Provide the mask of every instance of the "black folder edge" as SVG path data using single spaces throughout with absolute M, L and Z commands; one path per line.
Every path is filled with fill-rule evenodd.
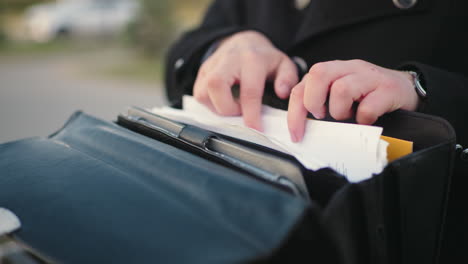
M 309 201 L 310 197 L 305 182 L 303 175 L 303 169 L 297 160 L 285 157 L 286 154 L 282 155 L 278 155 L 270 149 L 253 146 L 257 144 L 234 139 L 226 136 L 194 126 L 178 122 L 137 107 L 129 107 L 127 114 L 120 114 L 117 120 L 117 124 L 138 133 L 164 141 L 160 136 L 164 136 L 168 139 L 183 145 L 180 147 L 189 147 L 200 151 L 214 159 L 246 172 L 251 175 L 262 181 L 267 182 L 286 190 Z M 150 135 L 149 130 L 157 135 Z M 146 128 L 146 132 L 142 131 L 142 127 Z M 135 125 L 140 126 L 139 130 Z

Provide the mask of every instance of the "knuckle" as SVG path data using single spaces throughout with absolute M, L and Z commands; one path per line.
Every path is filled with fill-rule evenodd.
M 297 76 L 296 78 L 296 75 L 289 73 L 281 73 L 281 76 L 278 76 L 276 80 L 275 79 L 276 86 L 284 85 L 285 86 L 289 87 L 290 92 L 291 91 L 293 87 L 297 85 L 299 80 Z
M 360 118 L 360 120 L 362 120 L 366 123 L 367 123 L 371 122 L 377 118 L 376 113 L 372 108 L 366 106 L 362 106 L 358 108 L 358 114 Z
M 342 79 L 338 79 L 340 80 L 335 81 L 331 89 L 332 93 L 336 96 L 340 98 L 345 98 L 350 95 L 348 94 L 350 93 L 349 91 L 350 87 L 348 83 Z
M 298 78 L 298 70 L 294 63 L 290 61 L 284 60 L 283 60 L 279 66 L 278 65 L 281 74 L 287 78 L 294 78 L 292 77 Z
M 240 51 L 239 52 L 239 47 L 237 45 L 233 44 L 230 45 L 226 47 L 224 47 L 223 51 L 226 56 L 238 56 L 238 55 Z
M 240 97 L 241 100 L 245 102 L 246 101 L 255 101 L 262 96 L 262 92 L 257 89 L 245 89 L 241 90 Z
M 202 78 L 206 77 L 207 73 L 207 71 L 206 67 L 207 67 L 204 63 L 200 68 L 198 72 L 198 78 Z
M 281 59 L 281 61 L 283 61 L 287 63 L 292 66 L 296 65 L 295 64 L 293 60 L 287 55 L 281 51 L 280 50 L 276 50 L 276 51 L 279 55 Z
M 351 63 L 356 64 L 354 65 L 361 67 L 369 65 L 367 64 L 369 63 L 361 59 L 354 59 L 350 61 Z
M 197 101 L 202 102 L 206 102 L 208 98 L 208 95 L 204 92 L 201 91 L 197 89 L 198 90 L 194 90 L 194 97 Z
M 221 86 L 223 85 L 224 81 L 222 77 L 218 74 L 209 74 L 211 75 L 207 76 L 206 85 L 207 83 L 207 88 L 210 90 L 217 89 Z
M 290 83 L 295 84 L 299 82 L 299 79 L 298 70 L 293 63 L 292 65 L 288 66 L 287 70 L 285 71 L 284 76 L 285 80 L 289 81 Z
M 309 73 L 311 76 L 315 76 L 319 77 L 324 75 L 327 73 L 328 69 L 328 63 L 326 62 L 320 62 L 315 64 L 310 68 Z
M 313 100 L 309 100 L 305 98 L 304 97 L 303 103 L 305 108 L 310 112 L 316 112 L 314 111 L 318 110 L 316 105 Z
M 349 110 L 343 109 L 335 109 L 331 108 L 330 111 L 330 115 L 337 120 L 343 120 L 348 118 L 351 117 L 351 114 Z
M 333 60 L 326 62 L 326 63 L 330 65 L 330 64 L 334 64 L 333 65 L 345 63 L 347 61 L 336 59 L 334 60 Z
M 242 57 L 243 59 L 249 62 L 253 62 L 258 61 L 259 57 L 260 57 L 259 52 L 257 49 L 253 48 L 248 48 L 243 52 Z
M 295 100 L 302 98 L 303 94 L 303 92 L 301 92 L 299 88 L 296 87 L 291 90 L 290 97 L 294 99 Z
M 368 67 L 368 71 L 369 71 L 373 74 L 382 75 L 382 71 L 379 69 L 380 68 L 374 65 L 369 65 Z
M 209 71 L 210 66 L 210 62 L 209 60 L 210 58 L 211 59 L 210 57 L 207 61 L 206 61 L 200 65 L 199 69 L 198 70 L 198 74 L 197 72 L 198 77 L 203 77 L 207 75 Z
M 288 69 L 293 70 L 294 70 L 295 73 L 297 70 L 296 64 L 294 62 L 291 58 L 283 53 L 280 52 L 281 56 L 281 62 L 286 65 Z

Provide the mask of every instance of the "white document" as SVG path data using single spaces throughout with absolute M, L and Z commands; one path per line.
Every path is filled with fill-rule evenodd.
M 1 236 L 12 233 L 21 227 L 21 225 L 20 221 L 16 215 L 8 209 L 0 207 L 0 236 Z
M 346 176 L 350 182 L 358 182 L 370 178 L 374 174 L 380 173 L 387 164 L 387 156 L 386 151 L 388 143 L 380 138 L 382 131 L 380 127 L 315 120 L 307 120 L 305 135 L 301 142 L 295 143 L 291 141 L 287 124 L 287 112 L 282 110 L 272 108 L 264 105 L 262 111 L 263 133 L 245 126 L 241 116 L 229 117 L 220 116 L 214 113 L 190 96 L 183 96 L 183 110 L 166 107 L 151 109 L 155 113 L 185 123 L 198 126 L 202 128 L 255 143 L 287 153 L 295 157 L 308 169 L 314 170 L 329 167 Z

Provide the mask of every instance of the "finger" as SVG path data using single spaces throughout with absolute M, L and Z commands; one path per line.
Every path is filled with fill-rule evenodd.
M 265 67 L 256 63 L 251 62 L 246 64 L 245 64 L 241 71 L 240 94 L 240 101 L 241 105 L 242 113 L 246 126 L 253 128 L 257 130 L 262 131 L 261 119 L 261 114 L 262 98 L 265 84 L 267 76 L 267 72 Z
M 199 69 L 194 85 L 193 90 L 193 95 L 196 100 L 204 105 L 209 108 L 212 112 L 216 113 L 218 112 L 212 103 L 208 93 L 207 78 L 213 70 L 219 67 L 219 58 L 214 54 L 203 63 Z
M 204 85 L 205 81 L 205 73 L 201 67 L 198 73 L 194 84 L 193 91 L 193 95 L 196 100 L 209 108 L 212 112 L 216 112 L 216 110 L 211 102 L 210 97 L 209 99 L 208 91 L 206 87 L 206 85 Z
M 356 66 L 354 61 L 330 61 L 326 62 L 318 63 L 312 66 L 309 72 L 305 77 L 304 105 L 308 111 L 312 113 L 316 118 L 321 119 L 325 117 L 326 112 L 326 108 L 325 104 L 329 93 L 330 87 L 334 81 L 347 75 L 354 72 Z
M 361 124 L 365 124 L 369 125 L 375 123 L 379 117 L 388 112 L 396 110 L 393 97 L 384 89 L 377 89 L 365 96 L 359 105 L 357 110 L 356 117 L 356 121 Z
M 329 104 L 328 104 L 330 115 L 337 120 L 342 120 L 350 118 L 353 116 L 353 111 L 352 107 L 354 102 L 359 101 L 367 94 L 371 92 L 377 88 L 377 84 L 375 78 L 369 75 L 355 73 L 347 75 L 333 82 L 333 83 L 330 89 Z
M 295 65 L 289 57 L 284 56 L 276 70 L 275 75 L 275 86 L 274 84 L 276 94 L 279 98 L 286 99 L 289 95 L 292 89 L 299 81 L 297 69 Z
M 238 80 L 238 69 L 232 66 L 236 64 L 229 65 L 227 62 L 223 64 L 218 64 L 215 70 L 211 71 L 206 77 L 203 84 L 208 93 L 209 99 L 211 103 L 214 107 L 217 113 L 221 115 L 225 115 L 229 116 L 236 115 L 240 115 L 241 111 L 239 103 L 236 101 L 232 95 L 231 88 Z
M 290 95 L 288 111 L 287 115 L 288 127 L 290 134 L 292 142 L 298 142 L 302 140 L 304 134 L 307 117 L 308 110 L 304 107 L 303 102 L 305 83 L 301 82 L 293 88 Z

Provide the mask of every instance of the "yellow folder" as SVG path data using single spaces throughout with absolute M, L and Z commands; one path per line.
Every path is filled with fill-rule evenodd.
M 389 143 L 389 145 L 387 149 L 387 158 L 389 162 L 390 162 L 413 152 L 413 142 L 399 139 L 385 136 L 381 136 L 381 138 Z

